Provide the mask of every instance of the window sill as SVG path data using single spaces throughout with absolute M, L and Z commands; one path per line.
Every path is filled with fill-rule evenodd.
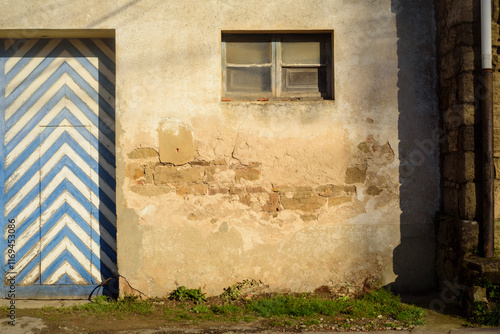
M 332 103 L 336 101 L 330 99 L 314 98 L 289 98 L 269 99 L 265 98 L 261 99 L 245 99 L 237 98 L 239 99 L 233 98 L 223 98 L 220 103 L 235 104 L 265 104 L 288 103 Z

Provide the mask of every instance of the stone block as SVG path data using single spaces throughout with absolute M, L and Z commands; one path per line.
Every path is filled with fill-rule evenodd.
M 208 190 L 208 194 L 211 195 L 223 194 L 227 194 L 229 193 L 229 189 L 227 188 L 211 188 L 209 189 Z
M 308 197 L 294 198 L 288 198 L 285 196 L 280 196 L 280 201 L 284 209 L 291 210 L 314 211 L 324 206 L 327 201 L 327 199 L 323 197 L 316 195 L 312 195 Z
M 458 78 L 458 93 L 457 95 L 459 103 L 474 103 L 475 97 L 474 76 L 472 72 L 467 72 L 461 74 Z
M 268 192 L 263 188 L 258 186 L 256 187 L 246 187 L 245 189 L 247 193 L 264 193 Z
M 459 142 L 462 149 L 462 150 L 467 151 L 474 151 L 475 149 L 475 135 L 474 126 L 472 125 L 465 125 L 460 128 Z
M 476 208 L 477 204 L 476 199 L 477 185 L 472 182 L 468 182 L 461 185 L 458 192 L 458 198 L 459 214 L 461 218 L 471 220 L 476 218 Z
M 154 178 L 155 184 L 159 185 L 164 184 L 177 184 L 196 183 L 201 183 L 204 179 L 204 167 L 194 167 L 182 168 L 170 166 L 156 166 L 154 173 Z
M 259 179 L 260 177 L 260 170 L 252 168 L 247 168 L 243 169 L 236 169 L 235 172 L 235 179 L 238 183 L 240 179 L 244 179 L 250 181 L 254 181 Z
M 451 254 L 453 254 L 455 259 L 460 259 L 467 255 L 472 255 L 477 250 L 479 239 L 479 225 L 476 221 L 455 219 L 441 220 L 438 227 L 437 240 L 438 244 L 441 249 L 451 249 Z M 447 257 L 450 258 L 449 254 Z
M 476 121 L 474 105 L 470 104 L 453 104 L 447 109 L 445 111 L 443 115 L 444 119 L 445 127 L 450 131 L 458 130 L 460 126 L 464 125 L 472 125 L 476 123 Z M 500 128 L 500 121 L 499 126 Z
M 494 117 L 493 118 L 494 128 L 496 129 L 500 129 L 500 104 L 495 104 L 493 108 Z
M 447 153 L 454 152 L 458 151 L 459 143 L 459 131 L 451 131 L 446 135 L 445 140 L 446 138 L 445 142 L 443 146 L 443 151 Z
M 270 193 L 269 196 L 269 198 L 267 202 L 262 208 L 263 211 L 272 212 L 280 211 L 279 210 L 279 206 L 278 208 L 279 202 L 279 194 L 275 193 Z
M 328 199 L 328 205 L 329 207 L 341 205 L 340 204 L 351 202 L 353 200 L 352 197 L 346 196 L 345 197 L 329 198 Z
M 475 17 L 474 13 L 473 0 L 462 0 L 458 1 L 452 1 L 448 7 L 448 14 L 446 18 L 446 26 L 451 27 L 466 22 L 470 22 L 468 23 L 474 22 Z
M 330 197 L 334 198 L 339 197 L 348 196 L 356 193 L 356 187 L 354 186 L 334 185 L 331 184 L 327 185 L 323 185 L 315 188 L 315 191 L 321 196 L 326 197 Z
M 454 187 L 445 187 L 443 190 L 443 203 L 444 207 L 443 208 L 445 213 L 451 216 L 455 216 L 458 215 L 458 192 L 456 188 Z
M 150 167 L 146 167 L 144 171 L 145 171 L 145 182 L 146 184 L 150 184 L 154 183 L 154 168 Z
M 181 196 L 188 195 L 198 195 L 196 196 L 206 195 L 208 190 L 208 186 L 204 184 L 196 184 L 192 185 L 178 185 L 176 191 L 177 195 Z
M 495 179 L 500 179 L 500 158 L 494 158 L 494 175 Z
M 135 181 L 136 181 L 145 177 L 145 171 L 143 166 L 139 164 L 135 163 L 130 163 L 132 164 L 127 164 L 125 167 L 125 176 L 130 178 Z
M 151 159 L 158 160 L 159 156 L 158 152 L 155 149 L 151 148 L 139 148 L 135 149 L 126 155 L 131 159 Z
M 191 127 L 177 120 L 166 119 L 161 121 L 158 128 L 159 148 L 159 155 L 161 163 L 171 163 L 175 165 L 183 165 L 193 160 L 195 153 L 192 130 Z
M 239 199 L 239 202 L 248 206 L 252 205 L 251 196 L 250 194 L 240 194 L 238 195 Z
M 486 288 L 478 286 L 474 286 L 468 289 L 468 296 L 470 301 L 475 302 L 488 302 Z
M 372 196 L 377 196 L 384 190 L 377 187 L 372 185 L 373 186 L 369 186 L 364 192 L 366 194 Z
M 366 179 L 366 168 L 351 167 L 346 170 L 345 181 L 346 184 L 364 183 Z
M 472 182 L 474 181 L 476 172 L 475 165 L 475 152 L 456 152 L 454 153 L 450 153 L 445 155 L 443 161 L 443 176 L 445 180 L 457 183 Z
M 273 192 L 284 193 L 306 192 L 312 192 L 313 190 L 313 188 L 312 187 L 304 186 L 298 186 L 296 187 L 292 186 L 278 185 L 272 189 Z
M 457 153 L 452 153 L 444 155 L 443 164 L 443 177 L 445 180 L 457 183 L 459 182 L 459 172 L 460 172 L 459 168 L 457 168 L 459 165 L 459 154 Z
M 500 218 L 500 181 L 498 180 L 494 180 L 494 209 L 495 215 L 494 213 L 495 218 Z M 499 241 L 500 243 L 500 238 Z
M 160 196 L 171 192 L 172 190 L 170 187 L 166 186 L 144 185 L 135 185 L 137 186 L 133 186 L 129 189 L 135 193 L 140 194 L 138 195 L 149 197 Z
M 462 46 L 459 48 L 460 52 L 460 70 L 459 68 L 460 73 L 468 72 L 472 73 L 475 69 L 475 61 L 476 61 L 473 47 L 469 46 Z
M 245 189 L 242 187 L 232 187 L 229 189 L 229 193 L 232 194 L 240 194 L 245 192 Z
M 462 23 L 456 27 L 456 44 L 461 45 L 473 46 L 474 44 L 474 24 L 472 23 Z

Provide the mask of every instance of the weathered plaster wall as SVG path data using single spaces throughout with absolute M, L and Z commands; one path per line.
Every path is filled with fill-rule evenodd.
M 223 288 L 245 278 L 259 279 L 275 290 L 309 291 L 321 285 L 360 287 L 367 277 L 388 285 L 397 279 L 394 268 L 409 261 L 409 250 L 394 263 L 393 253 L 401 241 L 401 201 L 409 205 L 405 210 L 419 218 L 405 220 L 406 225 L 417 224 L 414 231 L 429 228 L 440 194 L 415 185 L 421 182 L 437 189 L 439 175 L 437 158 L 433 153 L 418 166 L 429 172 L 405 179 L 407 189 L 415 189 L 400 198 L 399 141 L 412 142 L 412 134 L 401 135 L 401 129 L 413 127 L 415 135 L 436 129 L 435 96 L 427 91 L 414 109 L 401 102 L 410 96 L 407 91 L 398 94 L 401 59 L 406 60 L 404 72 L 415 87 L 425 83 L 434 75 L 433 38 L 427 38 L 419 43 L 429 56 L 423 59 L 408 55 L 408 49 L 398 49 L 398 38 L 408 43 L 421 37 L 417 34 L 399 33 L 396 16 L 404 13 L 421 18 L 432 18 L 431 6 L 406 6 L 405 1 L 373 0 L 216 1 L 141 0 L 105 2 L 99 1 L 2 1 L 1 29 L 116 29 L 117 99 L 117 162 L 118 264 L 120 272 L 132 287 L 150 296 L 162 296 L 179 286 L 202 287 L 211 294 L 221 293 Z M 221 102 L 221 30 L 255 30 L 289 30 L 330 29 L 334 31 L 335 101 L 305 102 Z M 418 263 L 423 278 L 400 286 L 409 289 L 427 288 L 432 285 L 433 274 L 425 263 Z M 413 19 L 415 30 L 432 31 L 432 19 Z M 412 198 L 426 198 L 431 205 L 420 205 L 414 211 L 409 204 Z M 426 116 L 413 123 L 412 109 Z M 428 233 L 412 232 L 420 237 L 429 238 Z

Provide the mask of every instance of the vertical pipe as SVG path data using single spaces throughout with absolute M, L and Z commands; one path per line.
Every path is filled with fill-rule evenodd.
M 494 256 L 494 193 L 493 156 L 493 99 L 492 90 L 493 74 L 491 69 L 483 69 L 482 74 L 484 86 L 484 98 L 482 102 L 482 130 L 483 162 L 483 223 L 482 228 L 483 256 L 489 258 Z
M 482 59 L 482 81 L 484 85 L 484 93 L 482 101 L 482 128 L 483 186 L 483 221 L 482 226 L 483 256 L 489 258 L 494 256 L 494 195 L 493 154 L 493 97 L 492 90 L 493 82 L 492 59 L 491 24 L 491 0 L 481 0 L 481 37 Z

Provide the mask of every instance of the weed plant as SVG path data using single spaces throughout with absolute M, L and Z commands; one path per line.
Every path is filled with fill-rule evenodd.
M 367 294 L 360 299 L 340 298 L 336 300 L 293 296 L 289 295 L 278 295 L 271 298 L 263 299 L 252 302 L 248 305 L 248 309 L 255 312 L 259 315 L 265 317 L 274 317 L 285 316 L 302 317 L 346 315 L 358 318 L 374 318 L 380 315 L 393 317 L 391 318 L 402 321 L 410 325 L 416 325 L 424 323 L 422 320 L 424 315 L 422 310 L 415 306 L 402 304 L 398 296 L 395 296 L 385 289 L 381 289 Z

